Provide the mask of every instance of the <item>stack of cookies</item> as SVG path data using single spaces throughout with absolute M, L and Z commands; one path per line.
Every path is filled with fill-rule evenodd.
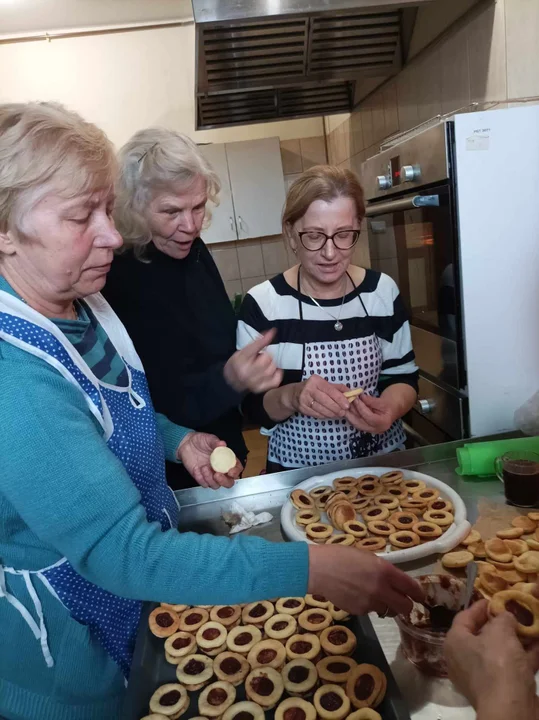
M 358 639 L 345 623 L 350 616 L 320 595 L 307 595 L 253 603 L 245 606 L 189 606 L 162 604 L 151 613 L 149 623 L 152 633 L 163 640 L 166 660 L 176 667 L 177 683 L 168 683 L 158 688 L 150 699 L 150 714 L 141 720 L 159 720 L 182 717 L 190 707 L 193 693 L 198 691 L 198 720 L 265 720 L 264 712 L 275 709 L 276 720 L 299 718 L 305 720 L 382 720 L 374 709 L 385 699 L 387 680 L 383 672 L 373 665 L 359 664 L 354 658 Z
M 518 624 L 518 631 L 521 636 L 527 638 L 539 638 L 539 601 L 534 594 L 539 574 L 539 512 L 531 512 L 524 516 L 518 516 L 512 520 L 512 525 L 497 532 L 495 537 L 484 539 L 478 531 L 473 529 L 463 541 L 461 547 L 442 557 L 442 563 L 445 568 L 452 570 L 464 569 L 474 559 L 478 567 L 478 576 L 475 583 L 476 590 L 489 601 L 489 614 L 496 615 L 506 610 L 514 614 Z
M 423 481 L 405 478 L 403 472 L 394 470 L 379 476 L 342 477 L 335 480 L 332 486 L 319 486 L 308 492 L 298 488 L 291 493 L 290 500 L 296 510 L 295 523 L 304 531 L 308 540 L 320 544 L 335 544 L 354 547 L 375 552 L 385 552 L 389 545 L 389 550 L 409 548 L 438 538 L 450 528 L 454 521 L 452 503 L 441 497 L 438 490 L 428 486 Z

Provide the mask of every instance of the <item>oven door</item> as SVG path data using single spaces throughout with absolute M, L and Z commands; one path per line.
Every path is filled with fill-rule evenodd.
M 372 268 L 390 275 L 397 283 L 410 317 L 412 340 L 420 373 L 420 390 L 418 403 L 407 420 L 414 430 L 431 442 L 462 438 L 466 436 L 466 418 L 463 408 L 466 383 L 465 379 L 460 311 L 455 227 L 449 186 L 445 184 L 394 199 L 370 203 L 367 210 L 367 224 Z M 434 439 L 440 433 L 439 439 Z
M 466 386 L 461 361 L 461 331 L 455 234 L 448 185 L 443 185 L 394 200 L 372 203 L 367 208 L 367 221 L 371 267 L 391 276 L 397 284 L 410 316 L 413 343 L 418 365 L 423 373 L 433 381 L 460 392 Z

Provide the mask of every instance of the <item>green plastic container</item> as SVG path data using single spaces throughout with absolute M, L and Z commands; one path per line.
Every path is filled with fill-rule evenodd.
M 527 451 L 539 453 L 539 436 L 528 437 L 468 444 L 456 450 L 459 466 L 456 471 L 459 475 L 468 476 L 476 476 L 475 479 L 480 479 L 480 476 L 491 476 L 495 474 L 495 460 L 507 452 L 512 451 Z

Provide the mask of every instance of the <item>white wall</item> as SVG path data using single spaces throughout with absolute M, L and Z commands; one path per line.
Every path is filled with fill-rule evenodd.
M 0 0 L 0 36 L 41 32 L 50 32 L 55 30 L 135 23 L 192 18 L 192 7 L 191 0 Z
M 193 26 L 58 40 L 17 43 L 0 45 L 0 102 L 21 102 L 33 100 L 55 100 L 63 103 L 102 127 L 117 146 L 122 145 L 136 130 L 153 125 L 162 125 L 190 134 L 197 142 L 221 142 L 279 136 L 282 140 L 323 135 L 323 119 L 319 118 L 243 126 L 195 133 L 194 80 L 195 39 Z

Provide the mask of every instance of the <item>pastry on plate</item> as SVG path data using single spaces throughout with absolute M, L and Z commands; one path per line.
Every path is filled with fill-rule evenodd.
M 224 714 L 222 720 L 265 720 L 264 710 L 256 703 L 249 701 L 242 701 L 231 706 Z
M 210 612 L 210 620 L 219 623 L 229 630 L 239 624 L 241 619 L 241 608 L 237 605 L 217 605 L 212 608 Z
M 301 613 L 298 618 L 298 624 L 301 630 L 305 632 L 319 634 L 326 628 L 333 624 L 333 619 L 330 612 L 321 608 L 310 608 Z
M 298 615 L 305 609 L 305 599 L 300 597 L 285 597 L 277 600 L 275 606 L 276 612 L 279 614 Z
M 220 623 L 210 621 L 199 628 L 196 634 L 196 640 L 200 650 L 209 656 L 215 656 L 226 650 L 227 629 Z
M 251 669 L 250 665 L 245 657 L 237 653 L 226 651 L 216 657 L 213 664 L 215 675 L 219 680 L 226 681 L 236 687 L 242 684 Z
M 245 624 L 250 624 L 260 628 L 262 628 L 267 620 L 274 614 L 275 610 L 274 605 L 268 601 L 261 601 L 248 604 L 242 609 L 242 622 Z
M 301 698 L 289 697 L 280 703 L 275 712 L 275 720 L 290 720 L 291 718 L 299 720 L 316 720 L 317 716 L 315 707 L 309 702 Z
M 262 639 L 262 634 L 261 630 L 253 625 L 247 625 L 245 626 L 238 626 L 232 629 L 228 634 L 226 642 L 228 650 L 242 655 L 247 656 L 252 647 Z
M 191 654 L 195 654 L 198 649 L 195 636 L 189 633 L 181 631 L 167 638 L 165 642 L 165 653 L 167 661 L 172 664 L 177 664 L 181 658 Z
M 297 634 L 288 639 L 286 643 L 286 650 L 288 659 L 291 660 L 301 658 L 307 659 L 315 662 L 321 651 L 321 646 L 320 641 L 317 635 L 308 633 L 303 634 Z
M 228 682 L 224 681 L 217 681 L 208 686 L 201 692 L 198 703 L 199 713 L 203 716 L 209 718 L 216 718 L 221 717 L 226 710 L 235 703 L 236 695 L 236 690 L 234 686 Z
M 318 674 L 315 665 L 310 661 L 303 658 L 298 658 L 287 663 L 282 671 L 282 675 L 285 691 L 290 695 L 296 697 L 306 697 L 311 695 L 316 688 L 318 681 Z
M 209 620 L 209 613 L 207 609 L 203 608 L 193 608 L 185 611 L 180 617 L 179 630 L 196 634 L 199 628 Z
M 283 613 L 274 615 L 264 624 L 264 631 L 268 638 L 284 642 L 289 637 L 297 632 L 297 620 L 291 615 Z
M 149 703 L 150 711 L 168 717 L 179 718 L 182 714 L 186 712 L 189 706 L 189 697 L 185 688 L 181 685 L 177 683 L 167 683 L 156 690 L 152 696 Z
M 320 687 L 316 692 L 313 700 L 318 716 L 322 720 L 343 720 L 349 714 L 350 708 L 350 701 L 342 686 L 327 684 Z
M 152 611 L 149 617 L 149 628 L 154 635 L 161 638 L 165 638 L 170 636 L 177 632 L 180 622 L 178 615 L 174 611 L 158 607 Z
M 357 666 L 357 662 L 353 658 L 345 656 L 328 656 L 319 661 L 316 666 L 321 682 L 325 684 L 336 684 L 344 687 L 352 670 Z
M 280 700 L 284 690 L 284 684 L 280 673 L 272 668 L 268 667 L 261 667 L 253 670 L 247 677 L 245 683 L 245 691 L 248 699 L 258 704 L 266 711 L 274 708 Z
M 326 628 L 321 634 L 320 639 L 322 649 L 326 655 L 341 656 L 348 656 L 352 654 L 356 648 L 357 644 L 357 639 L 354 633 L 345 626 L 339 625 Z
M 181 659 L 176 668 L 176 675 L 179 682 L 190 692 L 195 692 L 206 686 L 211 680 L 214 674 L 212 658 L 201 654 L 194 654 Z
M 348 697 L 353 706 L 357 709 L 368 707 L 376 708 L 384 699 L 387 687 L 387 679 L 384 673 L 378 668 L 369 664 L 361 664 L 352 670 L 347 682 L 346 691 Z
M 263 667 L 270 667 L 277 670 L 281 670 L 286 661 L 286 651 L 284 646 L 279 640 L 271 639 L 267 639 L 261 641 L 252 647 L 247 657 L 247 660 L 252 668 Z

